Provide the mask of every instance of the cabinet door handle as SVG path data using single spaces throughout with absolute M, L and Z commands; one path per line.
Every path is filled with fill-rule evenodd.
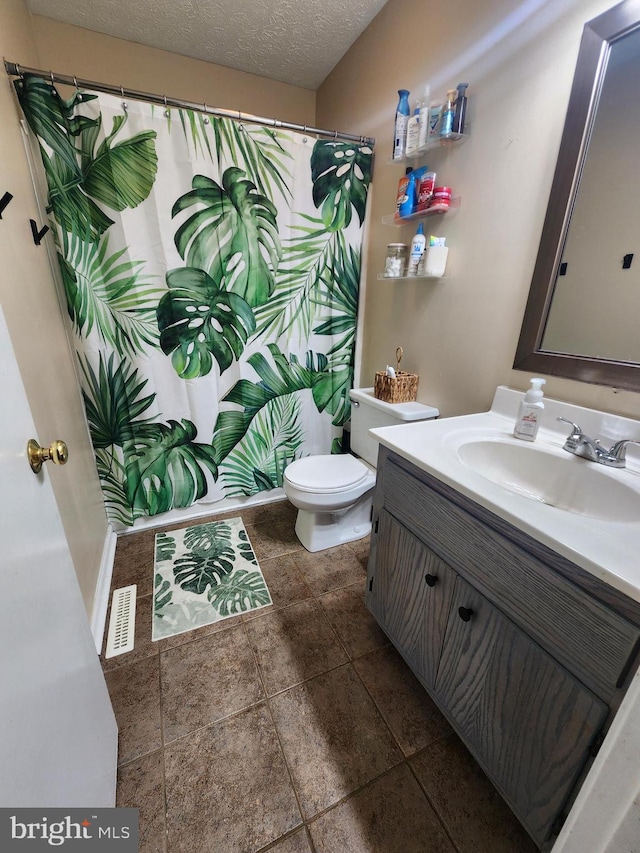
M 424 579 L 426 583 L 429 587 L 433 587 L 437 583 L 438 577 L 434 575 L 430 574 L 426 574 Z
M 466 622 L 470 621 L 473 615 L 473 609 L 462 606 L 458 608 L 458 614 L 461 619 Z

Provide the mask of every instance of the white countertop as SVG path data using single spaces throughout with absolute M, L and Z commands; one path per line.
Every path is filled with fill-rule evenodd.
M 523 393 L 499 386 L 491 410 L 482 413 L 375 429 L 370 432 L 379 442 L 425 471 L 458 491 L 636 601 L 640 601 L 640 515 L 635 520 L 617 520 L 603 519 L 557 508 L 516 493 L 496 483 L 464 464 L 456 450 L 465 442 L 485 439 L 524 444 L 513 437 L 513 427 Z M 576 460 L 574 464 L 594 466 L 602 476 L 611 477 L 640 494 L 640 448 L 628 445 L 627 468 L 614 469 L 572 456 L 561 448 L 571 428 L 555 420 L 560 415 L 579 424 L 585 433 L 607 446 L 622 438 L 640 438 L 640 422 L 546 398 L 544 411 L 535 447 L 557 455 L 561 465 L 565 458 Z

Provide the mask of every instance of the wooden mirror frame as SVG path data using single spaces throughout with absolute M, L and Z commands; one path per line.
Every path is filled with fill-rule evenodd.
M 561 142 L 538 253 L 513 367 L 519 370 L 567 377 L 576 380 L 640 392 L 640 364 L 541 350 L 542 341 L 553 292 L 592 130 L 611 47 L 615 41 L 640 27 L 640 0 L 625 0 L 616 6 L 585 24 Z

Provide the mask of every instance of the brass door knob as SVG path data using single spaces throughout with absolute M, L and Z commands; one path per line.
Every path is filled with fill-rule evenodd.
M 66 443 L 60 440 L 56 440 L 48 447 L 41 447 L 35 439 L 29 439 L 27 446 L 27 454 L 30 466 L 34 473 L 39 473 L 44 462 L 51 460 L 57 465 L 64 465 L 68 459 L 68 449 Z

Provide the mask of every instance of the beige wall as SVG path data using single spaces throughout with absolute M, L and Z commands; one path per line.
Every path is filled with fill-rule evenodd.
M 375 370 L 392 361 L 397 344 L 404 347 L 406 368 L 420 374 L 419 400 L 439 407 L 444 416 L 487 409 L 498 383 L 525 389 L 529 374 L 511 369 L 544 217 L 584 22 L 613 5 L 612 0 L 557 0 L 526 4 L 500 0 L 390 0 L 317 92 L 317 124 L 351 130 L 377 139 L 367 267 L 361 385 L 371 384 Z M 410 240 L 415 228 L 407 225 L 401 231 L 381 225 L 382 216 L 392 212 L 402 165 L 388 164 L 398 88 L 408 88 L 415 97 L 427 80 L 434 96 L 463 81 L 469 83 L 470 139 L 458 149 L 436 153 L 426 161 L 463 201 L 457 217 L 440 221 L 428 220 L 428 232 L 448 237 L 450 267 L 448 279 L 440 282 L 378 282 L 387 242 Z M 548 376 L 547 395 L 640 418 L 640 395 Z M 524 20 L 517 21 L 523 6 L 539 9 Z
M 162 94 L 225 109 L 238 110 L 260 116 L 313 126 L 315 122 L 315 92 L 299 87 L 137 44 L 38 16 L 33 16 L 35 38 L 43 68 L 66 74 L 155 94 Z M 11 56 L 5 56 L 12 61 L 22 61 Z
M 0 195 L 7 189 L 14 196 L 0 223 L 0 298 L 41 444 L 60 438 L 68 443 L 70 456 L 66 467 L 47 470 L 45 476 L 50 476 L 88 614 L 91 617 L 96 582 L 107 530 L 107 524 L 64 323 L 44 245 L 36 248 L 31 236 L 29 218 L 40 219 L 25 155 L 18 115 L 9 79 L 3 76 L 0 82 Z M 15 56 L 26 64 L 38 65 L 39 60 L 24 0 L 3 0 L 0 4 L 0 54 L 7 58 Z M 33 476 L 29 471 L 25 460 L 25 476 Z M 32 519 L 37 531 L 37 517 Z

